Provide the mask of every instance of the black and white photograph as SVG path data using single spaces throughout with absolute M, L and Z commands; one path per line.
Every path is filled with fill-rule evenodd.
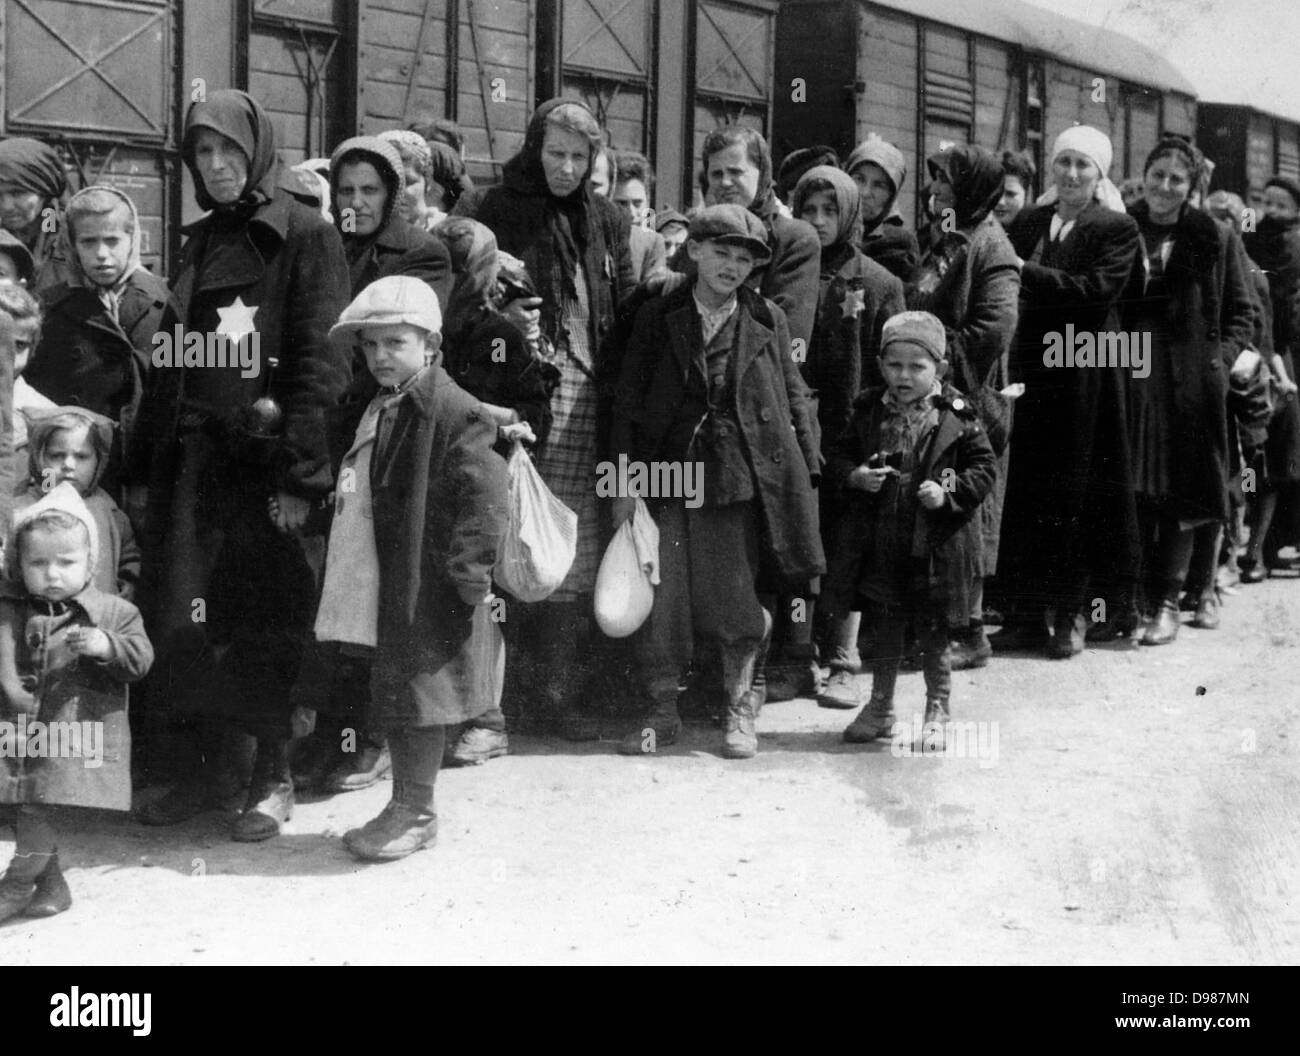
M 0 41 L 0 964 L 43 970 L 30 1022 L 149 1036 L 152 974 L 104 985 L 55 967 L 528 965 L 1104 966 L 1131 972 L 1086 1007 L 1101 1038 L 1155 1030 L 1242 1035 L 1265 1020 L 1239 970 L 1300 963 L 1300 8 L 1286 0 L 2 0 Z M 898 979 L 919 1012 L 940 995 Z

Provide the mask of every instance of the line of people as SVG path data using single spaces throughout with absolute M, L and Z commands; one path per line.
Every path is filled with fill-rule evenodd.
M 344 140 L 329 158 L 283 167 L 267 112 L 246 92 L 218 91 L 189 107 L 181 150 L 201 208 L 168 284 L 139 265 L 140 218 L 121 190 L 93 185 L 70 197 L 57 151 L 29 138 L 0 143 L 0 343 L 14 378 L 2 403 L 23 480 L 2 488 L 22 530 L 7 542 L 15 601 L 60 624 L 33 631 L 31 612 L 4 625 L 33 651 L 0 654 L 6 721 L 22 710 L 49 722 L 105 712 L 66 688 L 105 674 L 76 660 L 96 658 L 121 684 L 147 675 L 133 702 L 136 784 L 175 781 L 138 811 L 145 824 L 175 824 L 244 794 L 233 838 L 257 842 L 279 834 L 301 792 L 345 793 L 392 775 L 391 803 L 344 842 L 362 860 L 399 858 L 434 841 L 437 772 L 507 754 L 511 729 L 593 741 L 602 732 L 592 700 L 602 682 L 639 713 L 617 747 L 632 756 L 669 746 L 692 711 L 717 721 L 726 757 L 754 756 L 762 705 L 803 695 L 857 713 L 843 735 L 856 744 L 890 734 L 899 666 L 924 670 L 926 737 L 943 742 L 954 670 L 988 664 L 995 641 L 1068 660 L 1090 640 L 1173 641 L 1187 607 L 1197 628 L 1215 628 L 1223 592 L 1288 564 L 1300 474 L 1291 350 L 1300 273 L 1300 185 L 1274 178 L 1264 218 L 1206 196 L 1206 163 L 1187 139 L 1162 136 L 1143 166 L 1144 199 L 1127 212 L 1109 178 L 1112 145 L 1100 130 L 1076 125 L 1055 140 L 1048 193 L 1029 206 L 1034 171 L 1023 156 L 955 145 L 926 159 L 928 223 L 918 238 L 896 209 L 908 167 L 899 149 L 872 135 L 842 160 L 822 146 L 792 152 L 776 172 L 764 137 L 743 125 L 716 129 L 702 143 L 698 208 L 651 210 L 655 178 L 643 156 L 612 151 L 593 113 L 574 99 L 539 106 L 498 187 L 473 188 L 448 129 L 425 126 Z M 598 498 L 598 466 L 620 458 L 702 466 L 702 504 L 662 495 L 647 502 L 660 534 L 659 583 L 650 618 L 628 645 L 603 638 L 588 615 L 602 553 L 616 527 L 636 515 L 635 497 Z M 70 761 L 3 758 L 0 799 L 15 811 L 19 848 L 0 891 L 8 914 L 63 905 L 49 804 L 122 807 L 130 801 L 129 730 L 119 721 L 112 782 L 64 782 Z M 507 521 L 506 456 L 523 443 L 547 486 L 577 517 L 576 559 L 546 602 L 498 604 L 491 574 Z M 156 359 L 159 343 L 177 332 L 257 337 L 258 371 Z M 27 558 L 83 542 L 87 557 L 50 587 Z M 125 637 L 100 636 L 103 596 Z

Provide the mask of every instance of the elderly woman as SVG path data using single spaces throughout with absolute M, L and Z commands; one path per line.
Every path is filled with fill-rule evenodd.
M 1012 362 L 1012 377 L 1027 387 L 1017 403 L 1003 522 L 1005 580 L 1015 587 L 1020 629 L 1041 643 L 1043 610 L 1055 609 L 1054 631 L 1047 650 L 1053 658 L 1068 658 L 1083 650 L 1088 617 L 1100 623 L 1130 604 L 1138 545 L 1126 412 L 1128 373 L 1122 366 L 1075 365 L 1072 346 L 1067 357 L 1061 347 L 1078 336 L 1120 331 L 1120 298 L 1130 283 L 1141 281 L 1138 227 L 1126 213 L 1107 175 L 1113 154 L 1109 139 L 1096 128 L 1075 125 L 1058 136 L 1052 151 L 1053 186 L 1040 205 L 1022 212 L 1007 233 L 1022 262 L 1020 319 Z
M 1189 197 L 1203 175 L 1204 161 L 1200 151 L 1183 137 L 1165 135 L 1147 157 L 1143 172 L 1144 197 L 1130 211 L 1141 232 L 1145 283 L 1140 295 L 1125 302 L 1124 330 L 1151 335 L 1150 371 L 1129 381 L 1129 424 L 1142 544 L 1142 572 L 1148 623 L 1140 639 L 1143 645 L 1161 645 L 1174 640 L 1179 627 L 1179 600 L 1192 560 L 1195 528 L 1216 532 L 1227 516 L 1229 448 L 1227 410 L 1228 375 L 1239 353 L 1252 342 L 1254 315 L 1247 275 L 1242 270 L 1236 232 L 1190 205 Z M 1197 600 L 1198 608 L 1217 607 L 1211 583 Z
M 533 715 L 572 739 L 594 739 L 599 731 L 578 709 L 582 678 L 577 664 L 582 603 L 592 592 L 606 537 L 596 495 L 597 464 L 605 455 L 612 392 L 621 364 L 612 340 L 616 310 L 631 290 L 628 217 L 593 190 L 588 176 L 601 144 L 601 130 L 592 112 L 578 101 L 556 98 L 545 103 L 531 116 L 522 150 L 505 164 L 503 185 L 489 189 L 476 204 L 463 198 L 457 210 L 469 212 L 495 234 L 499 248 L 521 260 L 538 285 L 541 331 L 554 347 L 561 381 L 552 399 L 552 424 L 548 440 L 535 462 L 549 489 L 578 515 L 577 556 L 559 590 L 532 610 L 540 669 Z
M 61 236 L 67 185 L 63 164 L 56 149 L 34 139 L 17 137 L 0 141 L 0 226 L 21 241 L 33 258 L 35 273 L 30 283 L 31 290 L 37 294 L 70 277 L 67 249 Z
M 453 282 L 448 251 L 439 239 L 404 219 L 403 203 L 407 201 L 405 168 L 398 150 L 386 139 L 364 136 L 347 139 L 334 150 L 330 165 L 331 202 L 335 225 L 342 235 L 351 278 L 353 296 L 380 277 L 404 275 L 422 279 L 437 292 L 440 303 L 446 304 Z
M 1004 172 L 999 158 L 981 147 L 961 146 L 937 153 L 927 160 L 936 224 L 931 244 L 907 293 L 908 309 L 929 311 L 942 321 L 947 332 L 950 384 L 974 399 L 999 459 L 999 472 L 992 490 L 979 509 L 981 552 L 970 555 L 970 567 L 953 572 L 962 580 L 947 584 L 953 669 L 984 666 L 992 652 L 983 625 L 983 580 L 996 572 L 1005 481 L 1008 417 L 997 394 L 1007 385 L 1009 352 L 1017 324 L 1020 283 L 1018 258 L 993 212 L 1003 196 Z
M 279 186 L 271 119 L 256 101 L 241 91 L 221 90 L 188 109 L 181 155 L 193 178 L 197 203 L 208 214 L 189 228 L 159 333 L 201 335 L 206 349 L 225 338 L 256 351 L 252 371 L 221 365 L 231 354 L 190 366 L 190 342 L 151 372 L 134 450 L 141 461 L 129 479 L 150 481 L 145 543 L 153 579 L 146 584 L 150 633 L 159 653 L 156 690 L 172 707 L 196 721 L 201 742 L 200 762 L 185 782 L 143 810 L 141 819 L 150 824 L 176 823 L 221 803 L 214 740 L 232 725 L 256 737 L 256 758 L 247 803 L 234 828 L 235 839 L 255 842 L 276 835 L 294 807 L 289 766 L 290 694 L 311 629 L 316 596 L 314 567 L 297 535 L 311 507 L 325 497 L 331 485 L 323 417 L 348 385 L 348 362 L 328 343 L 327 332 L 348 301 L 348 266 L 338 234 L 316 211 Z
M 881 264 L 905 283 L 910 282 L 919 261 L 920 253 L 916 235 L 905 228 L 903 218 L 897 207 L 897 200 L 907 175 L 907 167 L 902 153 L 892 144 L 873 133 L 855 147 L 843 166 L 858 185 L 862 201 L 863 233 L 861 248 L 865 255 Z

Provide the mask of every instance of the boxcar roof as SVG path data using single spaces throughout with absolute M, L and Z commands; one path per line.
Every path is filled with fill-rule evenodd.
M 1111 74 L 1141 85 L 1178 92 L 1195 97 L 1196 89 L 1173 65 L 1155 51 L 1123 34 L 1073 20 L 1017 0 L 980 0 L 976 3 L 957 3 L 952 0 L 869 0 L 874 4 L 1016 44 L 1028 50 L 1053 56 L 1084 69 Z

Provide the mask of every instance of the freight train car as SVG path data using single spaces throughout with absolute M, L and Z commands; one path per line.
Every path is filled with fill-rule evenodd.
M 1264 182 L 1272 175 L 1279 174 L 1300 180 L 1300 123 L 1293 119 L 1261 111 L 1247 105 L 1201 103 L 1198 112 L 1197 143 L 1216 164 L 1210 188 L 1231 190 L 1239 194 L 1251 205 L 1261 208 Z
M 179 132 L 186 105 L 202 91 L 231 86 L 251 91 L 272 114 L 282 158 L 289 163 L 320 154 L 355 132 L 372 133 L 430 116 L 453 118 L 466 133 L 468 166 L 476 180 L 490 183 L 521 144 L 527 118 L 537 103 L 558 93 L 585 99 L 605 124 L 615 147 L 645 151 L 663 177 L 655 200 L 676 206 L 692 200 L 694 160 L 705 134 L 722 122 L 742 122 L 770 133 L 777 0 L 202 0 L 7 0 L 0 12 L 0 133 L 34 136 L 57 144 L 64 153 L 74 188 L 99 179 L 115 182 L 137 197 L 143 216 L 146 264 L 163 272 L 179 245 L 179 226 L 197 216 L 188 174 L 179 160 Z
M 1128 37 L 1067 19 L 1016 0 L 981 0 L 976 4 L 957 4 L 947 0 L 785 0 L 778 15 L 774 147 L 778 156 L 804 144 L 828 143 L 843 155 L 872 130 L 895 143 L 909 158 L 912 177 L 900 197 L 900 210 L 914 217 L 924 176 L 915 162 L 949 143 L 974 143 L 994 149 L 1027 149 L 1042 175 L 1044 154 L 1060 131 L 1075 123 L 1093 124 L 1109 134 L 1116 150 L 1111 177 L 1137 174 L 1145 155 L 1163 130 L 1193 135 L 1197 127 L 1194 87 L 1158 54 Z

